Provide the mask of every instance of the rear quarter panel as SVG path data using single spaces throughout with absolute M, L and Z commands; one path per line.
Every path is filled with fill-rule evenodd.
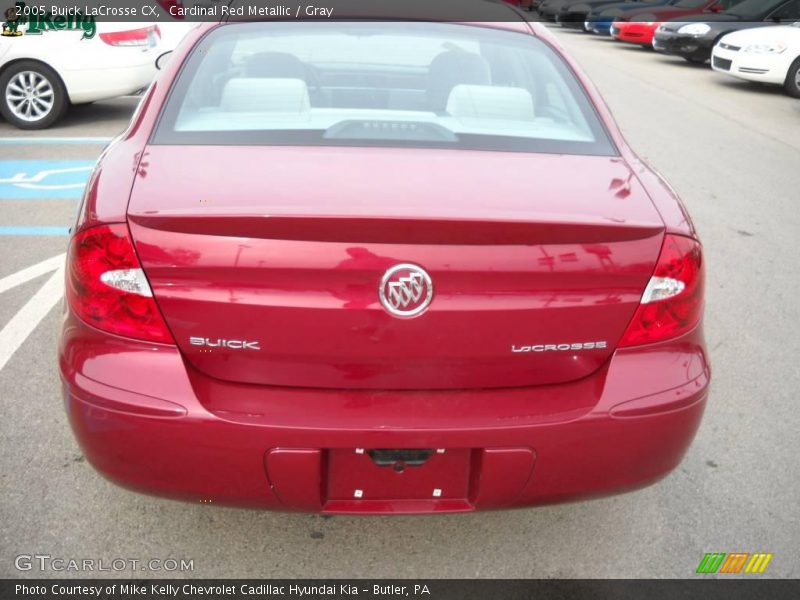
M 622 157 L 629 165 L 645 189 L 664 222 L 667 232 L 696 237 L 695 228 L 683 204 L 674 190 L 657 171 L 639 157 L 628 144 L 616 123 L 612 113 L 594 84 L 548 29 L 539 23 L 531 23 L 531 29 L 535 34 L 554 48 L 568 65 L 582 84 Z
M 125 222 L 129 199 L 135 175 L 139 173 L 145 175 L 148 164 L 144 151 L 151 132 L 156 124 L 160 109 L 168 94 L 171 83 L 179 71 L 184 58 L 194 44 L 213 24 L 204 24 L 188 32 L 171 57 L 157 74 L 142 98 L 127 129 L 109 144 L 99 158 L 87 185 L 75 229 L 79 231 L 98 223 Z

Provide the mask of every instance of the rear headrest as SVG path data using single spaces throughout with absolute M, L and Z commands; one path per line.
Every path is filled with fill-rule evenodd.
M 489 63 L 479 55 L 460 50 L 448 50 L 437 55 L 430 64 L 428 75 L 427 93 L 429 109 L 434 112 L 440 112 L 444 110 L 451 90 L 458 84 L 483 84 L 487 85 L 491 83 L 491 73 Z
M 278 52 L 261 52 L 252 55 L 246 58 L 244 64 L 244 71 L 247 77 L 284 78 L 292 78 L 305 79 L 306 69 L 302 61 L 294 55 L 288 53 Z
M 470 119 L 533 120 L 535 116 L 533 100 L 529 91 L 523 88 L 480 85 L 458 85 L 453 88 L 448 98 L 446 110 L 451 116 L 461 119 Z
M 269 78 L 233 78 L 228 81 L 223 90 L 220 105 L 222 110 L 234 112 L 261 112 L 291 114 L 301 114 L 309 112 L 310 106 L 308 90 L 304 81 L 299 79 Z

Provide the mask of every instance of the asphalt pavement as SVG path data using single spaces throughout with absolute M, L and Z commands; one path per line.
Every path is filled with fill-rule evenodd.
M 45 286 L 56 275 L 50 262 L 12 280 L 7 277 L 64 252 L 84 178 L 106 139 L 123 130 L 137 99 L 125 98 L 75 109 L 56 129 L 25 134 L 0 121 L 0 291 L 0 336 L 0 400 L 0 524 L 0 577 L 84 576 L 92 573 L 17 571 L 15 556 L 41 554 L 67 559 L 192 559 L 195 577 L 691 577 L 705 552 L 770 552 L 775 554 L 764 576 L 800 577 L 800 410 L 798 241 L 800 227 L 800 103 L 778 89 L 736 81 L 683 61 L 576 32 L 556 31 L 560 41 L 577 58 L 600 89 L 633 147 L 667 177 L 688 205 L 705 245 L 708 271 L 706 329 L 713 370 L 713 389 L 703 424 L 684 462 L 670 477 L 645 490 L 606 499 L 525 510 L 424 517 L 331 517 L 261 512 L 180 503 L 136 494 L 110 484 L 88 467 L 68 427 L 60 395 L 55 346 L 61 305 Z M 177 576 L 181 573 L 125 570 L 102 576 Z

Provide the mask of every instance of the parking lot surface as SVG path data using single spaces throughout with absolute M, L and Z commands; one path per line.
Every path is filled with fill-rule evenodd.
M 773 552 L 766 576 L 800 577 L 800 480 L 798 472 L 800 314 L 797 241 L 800 229 L 800 102 L 774 89 L 725 78 L 706 68 L 585 34 L 555 30 L 561 42 L 573 53 L 600 89 L 633 147 L 667 177 L 687 204 L 705 244 L 708 271 L 706 326 L 714 377 L 709 406 L 698 436 L 681 466 L 660 484 L 630 494 L 587 502 L 516 511 L 423 517 L 329 517 L 259 512 L 180 503 L 133 494 L 106 482 L 87 465 L 69 430 L 60 397 L 55 345 L 60 313 L 55 262 L 39 264 L 63 253 L 87 171 L 108 138 L 123 130 L 137 99 L 124 98 L 77 109 L 53 130 L 24 133 L 0 122 L 0 405 L 2 409 L 0 457 L 0 577 L 86 575 L 80 573 L 17 571 L 13 561 L 19 554 L 43 554 L 68 559 L 191 559 L 195 577 L 691 577 L 705 552 Z M 99 573 L 104 576 L 173 576 L 181 573 L 129 571 Z M 35 270 L 8 278 L 36 264 Z

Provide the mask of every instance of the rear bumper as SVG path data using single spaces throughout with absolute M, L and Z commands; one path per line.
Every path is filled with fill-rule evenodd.
M 653 483 L 676 467 L 693 439 L 704 409 L 710 377 L 700 329 L 671 343 L 616 352 L 608 364 L 592 376 L 576 382 L 538 388 L 447 392 L 390 392 L 269 388 L 220 382 L 191 371 L 173 347 L 134 342 L 96 331 L 67 314 L 61 336 L 60 365 L 66 407 L 73 430 L 89 462 L 111 481 L 134 490 L 188 501 L 269 509 L 348 513 L 404 513 L 451 512 L 535 505 L 617 493 Z M 384 467 L 373 466 L 365 456 L 348 459 L 360 448 L 441 448 L 463 467 L 462 483 L 449 481 L 444 471 L 425 481 L 427 463 L 412 475 L 426 492 L 410 496 L 403 494 L 402 479 L 391 479 Z M 333 458 L 351 465 L 335 471 Z M 361 497 L 349 496 L 348 488 L 364 490 Z
M 102 100 L 129 94 L 147 87 L 156 75 L 155 60 L 159 53 L 159 47 L 147 50 L 120 48 L 103 49 L 101 55 L 104 59 L 91 62 L 89 67 L 62 69 L 60 73 L 68 92 L 71 103 L 78 104 Z M 114 61 L 107 57 L 113 52 L 112 57 Z

